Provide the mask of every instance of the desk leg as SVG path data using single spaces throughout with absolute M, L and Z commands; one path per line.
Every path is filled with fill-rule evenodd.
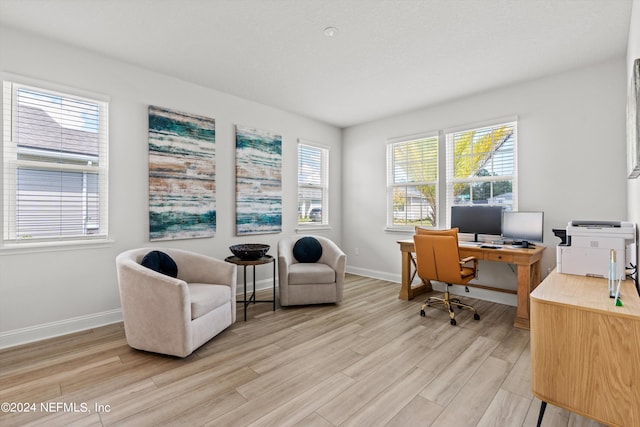
M 541 262 L 538 261 L 531 265 L 517 265 L 517 277 L 518 283 L 517 296 L 518 304 L 514 327 L 530 330 L 530 294 L 537 286 L 540 282 L 541 274 Z
M 276 264 L 275 259 L 274 257 L 273 266 L 273 311 L 277 310 L 276 309 Z
M 402 279 L 399 299 L 407 300 L 411 300 L 417 295 L 432 291 L 432 287 L 430 283 L 426 284 L 424 282 L 414 287 L 413 288 L 411 283 L 412 279 L 413 260 L 411 252 L 402 251 Z
M 542 420 L 544 415 L 547 404 L 547 402 L 542 400 L 541 405 L 539 412 L 539 415 L 537 423 L 537 427 L 541 427 Z

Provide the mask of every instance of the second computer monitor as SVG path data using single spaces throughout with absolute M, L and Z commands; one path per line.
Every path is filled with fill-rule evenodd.
M 543 242 L 543 223 L 544 217 L 543 212 L 521 212 L 505 211 L 503 216 L 502 231 L 502 237 L 506 240 L 512 240 L 517 244 L 525 242 Z

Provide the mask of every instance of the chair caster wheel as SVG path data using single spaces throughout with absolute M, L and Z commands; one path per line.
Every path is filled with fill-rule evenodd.
M 424 310 L 420 310 L 420 315 L 421 317 L 425 317 L 426 315 L 425 311 Z
M 455 319 L 451 319 L 450 322 L 451 325 L 455 326 L 457 323 Z
M 480 318 L 479 314 L 475 313 L 473 317 L 474 317 L 474 320 L 480 320 Z

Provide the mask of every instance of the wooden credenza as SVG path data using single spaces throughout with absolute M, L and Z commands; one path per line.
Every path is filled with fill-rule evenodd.
M 623 282 L 620 293 L 624 307 L 617 307 L 608 296 L 608 285 L 606 279 L 561 274 L 554 271 L 531 293 L 531 346 L 532 392 L 539 399 L 611 426 L 640 427 L 640 298 L 632 281 Z

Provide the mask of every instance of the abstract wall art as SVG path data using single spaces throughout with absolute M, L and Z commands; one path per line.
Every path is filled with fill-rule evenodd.
M 236 235 L 243 235 L 275 233 L 282 231 L 282 202 L 281 179 L 282 153 L 282 137 L 273 133 L 242 126 L 236 126 Z
M 215 130 L 215 119 L 172 111 L 164 108 L 149 106 L 149 213 L 150 241 L 170 240 L 213 237 L 216 229 Z

